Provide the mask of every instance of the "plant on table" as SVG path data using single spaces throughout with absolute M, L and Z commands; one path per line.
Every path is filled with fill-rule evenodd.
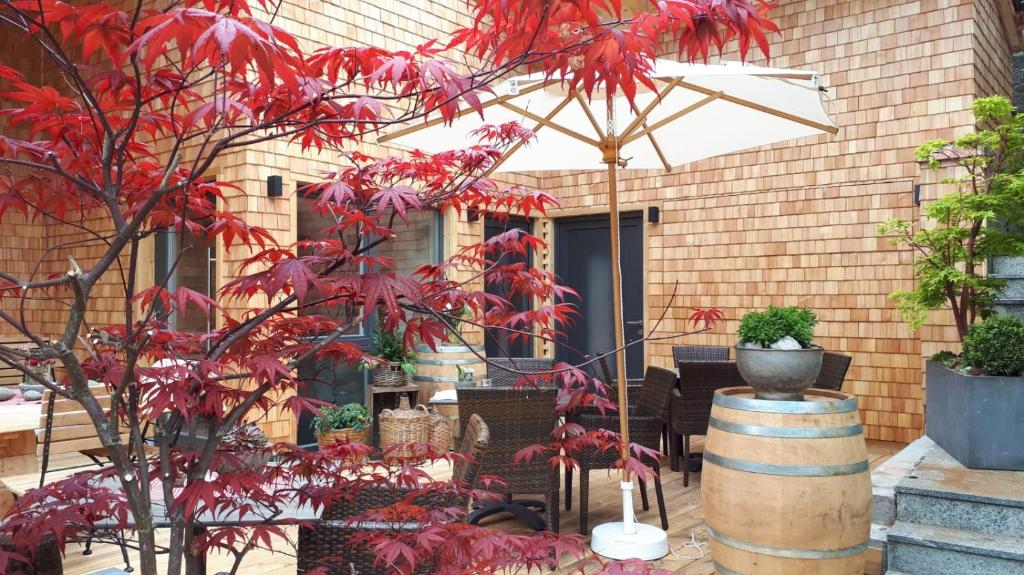
M 917 158 L 935 169 L 945 166 L 958 167 L 958 174 L 940 181 L 952 191 L 921 208 L 926 225 L 903 219 L 892 219 L 881 225 L 878 230 L 897 246 L 909 248 L 915 253 L 916 287 L 912 290 L 899 290 L 891 294 L 909 327 L 916 330 L 927 321 L 930 312 L 949 307 L 960 341 L 965 338 L 971 325 L 992 313 L 995 299 L 1007 284 L 1004 279 L 984 273 L 986 263 L 996 258 L 1024 255 L 1024 116 L 1014 113 L 1013 105 L 1004 96 L 977 99 L 972 106 L 976 124 L 988 128 L 966 134 L 953 142 L 935 140 L 924 143 L 917 149 Z
M 782 307 L 770 306 L 767 310 L 747 313 L 741 320 L 738 332 L 739 342 L 736 348 L 737 367 L 745 381 L 755 389 L 757 397 L 763 399 L 800 400 L 805 390 L 812 385 L 821 369 L 822 349 L 812 345 L 813 334 L 817 319 L 813 311 L 796 306 Z
M 375 355 L 384 361 L 378 362 L 373 366 L 373 375 L 374 385 L 394 386 L 408 384 L 408 376 L 415 375 L 415 367 L 412 361 L 413 355 L 406 347 L 400 334 L 393 330 L 383 329 L 378 326 L 374 331 L 371 337 L 371 342 L 375 350 Z
M 366 430 L 371 420 L 367 407 L 359 403 L 348 403 L 340 406 L 325 406 L 320 409 L 320 414 L 313 418 L 311 423 L 313 430 L 322 445 L 340 439 L 348 441 L 366 441 Z
M 444 342 L 457 310 L 470 310 L 460 320 L 522 335 L 552 338 L 572 311 L 552 273 L 499 261 L 501 252 L 526 253 L 545 244 L 532 234 L 504 234 L 466 247 L 439 263 L 401 274 L 379 248 L 402 237 L 410 213 L 472 209 L 481 214 L 543 214 L 555 200 L 541 191 L 494 182 L 485 176 L 504 150 L 527 143 L 533 134 L 513 122 L 485 128 L 462 151 L 370 157 L 361 143 L 393 125 L 483 111 L 479 95 L 511 71 L 527 66 L 590 97 L 596 91 L 634 96 L 640 88 L 657 89 L 650 74 L 652 58 L 670 38 L 691 61 L 736 38 L 743 57 L 752 44 L 767 52 L 766 32 L 775 30 L 762 0 L 667 1 L 623 20 L 617 0 L 474 0 L 467 5 L 469 27 L 404 51 L 372 46 L 314 46 L 274 21 L 282 5 L 271 0 L 67 2 L 7 2 L 0 18 L 0 34 L 19 38 L 25 52 L 0 54 L 0 111 L 6 132 L 0 139 L 0 218 L 21 218 L 58 231 L 61 243 L 46 246 L 44 259 L 0 271 L 0 322 L 36 346 L 30 353 L 0 342 L 0 361 L 53 393 L 78 404 L 111 462 L 28 492 L 3 522 L 0 570 L 52 532 L 61 546 L 91 534 L 98 523 L 131 533 L 141 574 L 199 572 L 207 550 L 228 551 L 234 574 L 252 549 L 279 549 L 283 525 L 297 522 L 274 512 L 294 502 L 321 508 L 371 482 L 391 484 L 423 475 L 409 464 L 390 468 L 360 462 L 370 448 L 350 443 L 313 453 L 285 443 L 271 447 L 281 463 L 255 472 L 208 475 L 219 448 L 240 423 L 322 408 L 305 389 L 319 379 L 302 380 L 299 366 L 361 363 L 374 358 L 346 335 L 383 307 L 382 329 L 403 333 L 402 346 Z M 559 553 L 584 554 L 580 539 L 514 535 L 430 516 L 412 538 L 366 540 L 404 572 L 414 572 L 425 557 L 438 558 L 438 571 L 488 573 L 544 567 Z M 326 221 L 321 234 L 284 246 L 261 225 L 267 205 L 252 181 L 226 182 L 256 147 L 300 153 L 312 165 L 298 199 Z M 174 271 L 193 242 L 220 243 L 218 250 L 242 261 L 237 277 L 211 294 L 163 281 L 148 286 L 142 268 L 156 236 L 177 235 L 167 266 Z M 557 372 L 573 406 L 589 401 L 584 370 L 564 363 Z M 245 512 L 269 518 L 253 525 L 203 528 L 200 517 Z M 514 286 L 508 297 L 546 303 L 526 311 L 484 291 L 484 283 Z M 28 302 L 61 311 L 45 322 L 7 312 Z M 63 377 L 49 382 L 24 362 L 31 358 L 56 361 Z M 196 332 L 178 328 L 177 322 L 200 314 L 209 327 Z M 203 431 L 203 445 L 177 441 L 183 430 Z M 316 484 L 316 490 L 270 489 L 269 485 Z M 157 546 L 157 508 L 167 537 Z M 44 60 L 25 71 L 26 53 Z M 432 482 L 422 489 L 466 489 Z

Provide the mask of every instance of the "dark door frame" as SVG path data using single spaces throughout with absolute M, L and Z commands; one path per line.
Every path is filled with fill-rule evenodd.
M 489 231 L 493 229 L 509 230 L 514 229 L 524 229 L 526 233 L 533 234 L 534 220 L 523 216 L 510 215 L 507 221 L 498 221 L 486 216 L 483 218 L 484 239 L 490 239 Z M 518 340 L 516 346 L 523 344 L 514 351 L 522 350 L 522 353 L 513 353 L 512 357 L 532 357 L 536 355 L 534 342 L 532 338 L 523 342 Z M 492 337 L 485 333 L 484 346 L 490 350 L 496 348 L 497 344 Z M 513 304 L 519 303 L 523 311 L 534 308 L 535 302 L 529 297 L 530 301 L 522 302 L 513 302 Z M 531 249 L 527 254 L 526 263 L 529 267 L 534 265 L 535 255 Z M 490 357 L 499 357 L 489 351 L 485 354 Z M 485 285 L 485 291 L 490 289 L 488 285 Z
M 558 261 L 558 239 L 557 235 L 558 223 L 567 220 L 606 219 L 610 216 L 607 208 L 596 207 L 589 209 L 573 209 L 548 214 L 553 234 L 549 246 L 550 254 L 548 259 L 551 271 L 557 273 Z M 620 220 L 627 217 L 632 218 L 639 218 L 641 234 L 641 252 L 644 274 L 650 274 L 648 253 L 649 245 L 649 226 L 644 214 L 644 207 L 623 207 L 620 211 Z M 642 281 L 641 303 L 643 327 L 645 331 L 650 327 L 649 303 L 650 299 L 649 281 Z M 649 346 L 644 343 L 642 357 L 644 366 L 649 365 L 651 351 Z M 621 257 L 629 255 L 624 252 Z M 626 330 L 632 329 L 627 325 Z

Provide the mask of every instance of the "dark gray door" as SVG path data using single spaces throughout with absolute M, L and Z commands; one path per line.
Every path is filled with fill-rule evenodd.
M 594 355 L 614 349 L 613 316 L 611 298 L 610 236 L 608 215 L 600 215 L 557 219 L 555 247 L 556 253 L 555 271 L 562 283 L 577 290 L 581 300 L 573 300 L 579 307 L 580 314 L 574 324 L 564 329 L 564 345 L 557 346 L 556 359 L 578 364 L 584 354 Z M 620 215 L 620 230 L 624 332 L 627 343 L 640 339 L 643 332 L 643 232 L 641 212 L 627 212 Z M 645 370 L 643 341 L 628 347 L 626 355 L 627 379 L 641 379 Z M 614 358 L 609 358 L 609 366 L 615 371 Z
M 487 331 L 485 341 L 486 357 L 533 357 L 531 340 L 520 337 L 512 338 L 507 330 L 494 329 Z M 531 234 L 531 222 L 528 218 L 516 217 L 510 217 L 503 221 L 497 220 L 487 217 L 485 221 L 485 238 L 489 239 L 513 229 L 519 229 Z M 524 311 L 532 308 L 532 302 L 528 296 L 520 296 L 513 298 L 508 295 L 507 286 L 488 282 L 485 286 L 485 292 L 510 300 L 517 310 Z M 522 262 L 529 265 L 532 259 L 532 254 L 504 253 L 498 263 L 502 265 Z

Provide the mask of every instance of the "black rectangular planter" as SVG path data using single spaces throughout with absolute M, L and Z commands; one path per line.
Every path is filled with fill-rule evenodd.
M 1024 471 L 1024 377 L 969 376 L 950 369 L 936 362 L 928 361 L 926 371 L 927 394 L 926 403 L 926 434 L 937 444 L 968 468 Z

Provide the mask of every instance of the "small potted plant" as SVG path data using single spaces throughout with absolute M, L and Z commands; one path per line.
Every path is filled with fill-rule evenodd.
M 214 470 L 220 473 L 237 473 L 258 471 L 267 465 L 271 456 L 271 452 L 268 448 L 269 442 L 268 437 L 256 423 L 249 423 L 234 428 L 225 435 L 217 449 L 220 454 L 219 463 Z
M 349 403 L 341 406 L 330 406 L 320 409 L 320 415 L 312 419 L 313 430 L 316 435 L 318 445 L 323 448 L 333 444 L 338 441 L 366 443 L 367 429 L 371 420 L 366 406 L 359 403 Z
M 963 341 L 963 353 L 958 356 L 949 352 L 937 353 L 927 365 L 926 433 L 934 442 L 967 467 L 975 469 L 992 469 L 1024 471 L 1024 443 L 1020 442 L 1024 431 L 1022 411 L 1024 404 L 1024 323 L 1015 317 L 996 315 L 970 327 Z
M 408 385 L 410 376 L 416 372 L 410 354 L 407 354 L 403 345 L 402 339 L 398 333 L 378 328 L 374 331 L 371 340 L 376 350 L 375 355 L 385 361 L 373 366 L 372 371 L 372 381 L 374 386 L 397 387 Z
M 744 380 L 755 389 L 756 397 L 760 399 L 802 401 L 804 393 L 814 382 L 821 369 L 823 349 L 812 345 L 813 329 L 817 322 L 816 316 L 811 310 L 794 306 L 780 308 L 771 306 L 765 311 L 748 313 L 742 318 L 739 328 L 739 342 L 736 348 L 737 368 Z

